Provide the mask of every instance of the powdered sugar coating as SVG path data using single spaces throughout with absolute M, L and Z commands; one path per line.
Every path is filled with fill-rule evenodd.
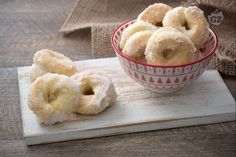
M 37 64 L 33 64 L 31 68 L 30 76 L 31 80 L 37 80 L 35 79 L 46 74 L 47 72 L 48 71 L 41 66 L 42 65 Z
M 113 84 L 111 79 L 107 76 L 101 73 L 93 71 L 86 71 L 82 73 L 77 73 L 70 78 L 75 79 L 79 87 L 80 85 L 80 91 L 78 95 L 80 99 L 80 101 L 78 107 L 75 111 L 82 114 L 97 114 L 101 112 L 106 108 L 114 103 L 116 99 L 117 95 Z
M 187 8 L 183 7 L 177 7 L 173 9 L 166 13 L 166 15 L 163 20 L 163 26 L 166 27 L 173 27 L 189 36 L 192 41 L 197 48 L 201 47 L 206 41 L 208 37 L 209 31 L 209 25 L 204 15 L 202 10 L 195 6 L 192 6 Z M 187 27 L 185 26 L 186 24 L 187 26 Z
M 164 17 L 167 12 L 172 9 L 171 7 L 165 4 L 161 3 L 155 3 L 149 6 L 141 13 L 139 15 L 137 19 L 138 21 L 140 20 L 151 23 L 151 24 L 155 25 L 159 25 L 161 24 Z
M 28 105 L 31 110 L 46 124 L 53 124 L 57 122 L 61 122 L 66 120 L 69 115 L 73 112 L 74 112 L 78 105 L 79 98 L 78 95 L 79 91 L 79 87 L 74 80 L 68 77 L 68 76 L 57 74 L 48 73 L 38 78 L 33 82 L 33 83 L 30 89 L 28 101 Z
M 39 76 L 41 76 L 46 73 L 45 72 L 62 74 L 70 76 L 74 74 L 77 71 L 75 66 L 71 60 L 67 57 L 62 54 L 56 52 L 51 50 L 46 49 L 42 49 L 42 50 L 36 52 L 33 59 L 33 65 L 31 71 L 31 80 L 33 81 Z M 40 67 L 41 69 L 41 70 L 39 69 Z
M 145 57 L 144 53 L 147 43 L 148 39 L 149 39 L 153 32 L 154 31 L 139 31 L 141 32 L 137 32 L 130 37 L 127 41 L 123 50 L 124 55 L 125 55 L 135 60 L 145 62 Z
M 147 30 L 154 31 L 158 29 L 159 28 L 149 23 L 142 21 L 138 21 L 134 23 L 127 27 L 122 33 L 119 45 L 121 49 L 123 49 L 127 40 L 130 39 L 128 38 L 134 34 L 134 33 Z
M 171 65 L 175 65 L 186 64 L 191 62 L 195 59 L 194 57 L 194 53 L 196 50 L 192 42 L 187 36 L 182 33 L 171 27 L 163 27 L 158 30 L 152 34 L 153 35 L 149 38 L 145 51 L 146 59 L 148 64 L 158 65 L 162 65 L 166 66 Z

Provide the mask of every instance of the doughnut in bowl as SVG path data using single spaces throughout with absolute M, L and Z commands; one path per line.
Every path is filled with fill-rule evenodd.
M 146 88 L 154 92 L 163 93 L 169 93 L 174 92 L 178 90 L 191 83 L 200 77 L 206 68 L 217 49 L 218 41 L 217 34 L 209 28 L 209 34 L 207 40 L 202 47 L 198 48 L 198 52 L 203 56 L 196 60 L 187 64 L 177 65 L 170 65 L 166 66 L 149 64 L 135 60 L 123 54 L 119 46 L 120 37 L 124 29 L 135 22 L 137 20 L 132 20 L 122 24 L 113 32 L 111 40 L 113 48 L 121 66 L 128 75 L 134 80 L 138 83 L 142 85 Z

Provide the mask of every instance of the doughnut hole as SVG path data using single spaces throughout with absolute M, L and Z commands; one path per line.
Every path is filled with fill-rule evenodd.
M 190 30 L 190 27 L 187 21 L 185 21 L 183 25 L 183 28 L 184 26 L 185 30 L 189 31 L 187 30 Z
M 82 92 L 81 90 L 80 101 L 81 99 L 80 103 L 82 106 L 85 105 L 90 104 L 95 95 L 95 93 L 94 89 L 91 84 L 91 82 L 89 83 L 90 82 L 86 82 L 86 83 L 82 85 L 82 90 L 81 88 Z
M 173 50 L 174 49 L 164 49 L 161 53 L 164 58 L 168 60 L 168 59 L 172 58 L 175 54 Z
M 163 27 L 163 25 L 162 21 L 155 24 L 157 27 Z
M 57 93 L 53 93 L 53 94 L 48 95 L 48 103 L 50 103 L 57 99 L 57 95 L 59 95 Z
M 83 90 L 82 94 L 83 92 L 83 95 L 94 95 L 95 94 L 93 89 L 91 85 L 89 84 L 87 84 Z

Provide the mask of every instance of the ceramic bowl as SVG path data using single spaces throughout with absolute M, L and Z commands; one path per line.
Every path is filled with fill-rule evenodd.
M 197 51 L 201 53 L 205 56 L 191 63 L 182 65 L 172 66 L 160 66 L 147 64 L 140 62 L 134 60 L 124 55 L 121 51 L 119 47 L 120 36 L 121 36 L 123 30 L 131 24 L 135 22 L 135 20 L 131 20 L 122 24 L 113 32 L 111 42 L 112 42 L 112 46 L 115 52 L 120 64 L 126 73 L 134 80 L 148 89 L 154 92 L 163 93 L 170 93 L 178 90 L 191 83 L 200 77 L 206 68 L 215 52 L 218 44 L 218 40 L 217 36 L 213 30 L 209 29 L 209 35 L 208 39 L 204 45 Z

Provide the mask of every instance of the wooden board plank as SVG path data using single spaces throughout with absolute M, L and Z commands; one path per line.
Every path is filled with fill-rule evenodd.
M 18 77 L 21 101 L 22 117 L 23 133 L 26 143 L 29 145 L 76 139 L 89 138 L 103 136 L 152 130 L 179 127 L 236 120 L 235 119 L 235 101 L 222 80 L 218 72 L 214 70 L 208 70 L 197 80 L 192 84 L 175 93 L 167 95 L 160 95 L 149 91 L 129 78 L 122 70 L 116 58 L 108 58 L 106 59 L 101 59 L 81 61 L 76 62 L 78 68 L 81 72 L 88 69 L 94 69 L 104 72 L 112 78 L 118 94 L 117 102 L 103 112 L 95 116 L 85 116 L 79 115 L 77 120 L 54 125 L 52 126 L 47 126 L 39 123 L 37 117 L 29 109 L 27 103 L 29 87 L 30 87 L 31 83 L 29 79 L 29 73 L 30 67 L 18 67 Z

